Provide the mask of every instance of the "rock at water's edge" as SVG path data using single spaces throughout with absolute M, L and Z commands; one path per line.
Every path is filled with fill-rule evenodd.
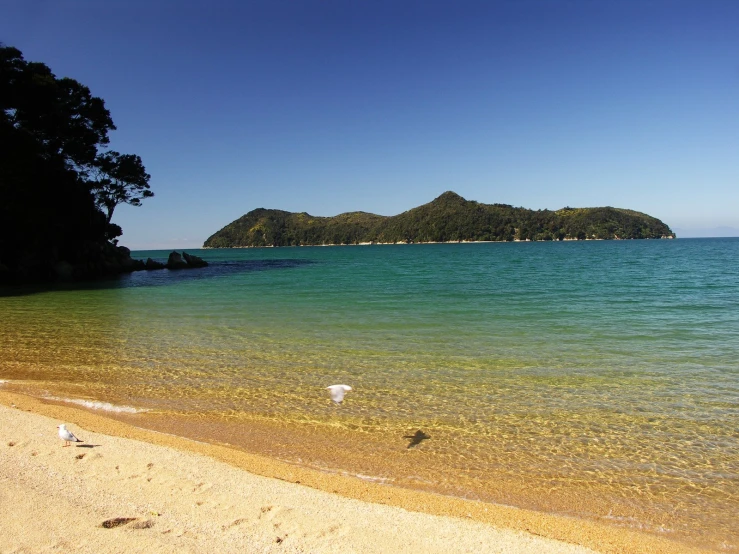
M 155 270 L 164 269 L 166 265 L 162 263 L 154 260 L 151 258 L 147 258 L 146 262 L 145 263 L 145 269 L 148 270 Z
M 169 255 L 166 267 L 171 270 L 174 269 L 183 269 L 188 267 L 188 264 L 183 259 L 181 255 L 178 252 L 174 251 L 169 254 Z
M 189 254 L 183 251 L 182 255 L 187 264 L 188 267 L 193 268 L 199 268 L 208 266 L 208 263 L 201 258 L 197 256 Z

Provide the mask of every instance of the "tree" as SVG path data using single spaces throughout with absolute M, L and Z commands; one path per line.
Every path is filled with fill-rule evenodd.
M 108 132 L 116 129 L 102 99 L 92 96 L 89 88 L 70 78 L 57 79 L 45 64 L 25 61 L 20 51 L 16 48 L 0 46 L 0 106 L 4 119 L 16 130 L 30 134 L 41 149 L 45 158 L 61 156 L 69 168 L 80 171 L 83 175 L 95 160 L 99 146 L 106 146 L 109 142 Z
M 110 223 L 116 206 L 121 203 L 125 203 L 135 206 L 140 206 L 143 199 L 153 197 L 154 193 L 150 191 L 149 180 L 150 176 L 146 171 L 141 159 L 138 155 L 127 154 L 123 155 L 115 151 L 110 151 L 98 156 L 94 164 L 96 180 L 91 183 L 91 190 L 95 196 L 98 207 L 105 210 L 107 215 L 107 222 Z
M 113 208 L 100 201 L 139 204 L 143 198 L 152 197 L 148 183 L 149 178 L 139 157 L 115 152 L 100 153 L 109 143 L 108 134 L 115 126 L 103 100 L 92 95 L 89 88 L 70 78 L 57 78 L 45 64 L 26 61 L 18 49 L 0 45 L 0 184 L 0 282 L 50 281 L 62 275 L 78 278 L 91 278 L 117 272 L 115 268 L 132 261 L 126 248 L 116 248 L 114 239 L 122 233 L 121 228 L 110 223 Z
M 46 64 L 27 62 L 17 48 L 0 46 L 0 107 L 4 121 L 18 132 L 30 135 L 44 159 L 61 158 L 68 169 L 74 169 L 94 194 L 98 207 L 105 210 L 109 223 L 116 205 L 123 203 L 139 206 L 142 200 L 153 196 L 148 183 L 150 178 L 139 156 L 111 151 L 100 154 L 99 149 L 109 144 L 108 132 L 117 129 L 102 99 L 92 96 L 89 88 L 70 78 L 56 78 Z

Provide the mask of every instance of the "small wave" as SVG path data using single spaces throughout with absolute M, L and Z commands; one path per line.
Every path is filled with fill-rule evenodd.
M 306 463 L 300 458 L 293 460 L 282 458 L 276 458 L 285 463 L 306 467 L 325 473 L 354 477 L 363 480 L 383 484 L 388 484 L 394 482 L 396 478 L 374 476 L 344 471 L 339 469 L 325 466 L 318 464 L 314 464 Z
M 47 399 L 80 405 L 87 408 L 95 410 L 100 410 L 118 413 L 135 413 L 148 412 L 148 409 L 129 407 L 131 406 L 117 406 L 106 402 L 86 400 L 51 397 L 47 397 Z
M 365 475 L 360 473 L 352 474 L 346 472 L 342 472 L 342 474 L 347 475 L 352 475 L 362 480 L 379 483 L 384 484 L 394 481 L 396 479 L 390 478 L 381 477 Z
M 675 532 L 674 529 L 661 525 L 651 525 L 648 523 L 642 521 L 635 517 L 625 516 L 617 516 L 610 514 L 603 516 L 604 519 L 609 520 L 633 529 L 652 531 L 657 533 L 670 534 Z

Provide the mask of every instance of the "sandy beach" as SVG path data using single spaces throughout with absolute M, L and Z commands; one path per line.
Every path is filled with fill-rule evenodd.
M 0 548 L 3 553 L 61 551 L 90 552 L 507 552 L 585 553 L 590 552 L 699 552 L 662 538 L 569 518 L 390 487 L 352 477 L 318 472 L 231 449 L 137 428 L 87 411 L 0 390 L 0 482 L 0 502 L 4 514 Z M 64 448 L 55 427 L 63 422 L 85 442 Z

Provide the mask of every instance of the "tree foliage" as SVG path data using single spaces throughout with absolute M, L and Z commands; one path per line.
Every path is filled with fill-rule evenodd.
M 0 281 L 22 282 L 54 279 L 63 267 L 75 277 L 94 277 L 110 272 L 111 258 L 123 259 L 125 253 L 110 243 L 121 231 L 100 209 L 103 205 L 111 216 L 114 202 L 128 202 L 135 205 L 152 194 L 148 191 L 148 177 L 138 156 L 101 152 L 109 143 L 109 132 L 116 129 L 103 100 L 92 95 L 89 88 L 70 78 L 57 78 L 45 64 L 26 61 L 18 49 L 0 44 L 0 145 L 0 247 Z
M 375 243 L 410 243 L 480 241 L 614 239 L 675 237 L 669 227 L 657 219 L 642 213 L 610 207 L 535 211 L 503 204 L 489 205 L 467 200 L 452 192 L 446 192 L 433 201 L 395 216 L 387 217 L 361 212 L 346 213 L 333 217 L 319 217 L 276 210 L 257 209 L 250 212 L 225 227 L 206 240 L 204 247 L 288 246 L 305 245 Z
M 57 78 L 45 64 L 25 61 L 19 49 L 8 47 L 0 47 L 0 105 L 5 120 L 17 131 L 31 135 L 39 147 L 44 158 L 61 157 L 69 168 L 83 169 L 94 162 L 99 147 L 109 144 L 108 132 L 116 129 L 102 99 L 92 96 L 89 88 L 70 78 Z
M 135 206 L 140 206 L 143 199 L 154 196 L 149 184 L 150 175 L 146 171 L 141 159 L 138 155 L 127 154 L 123 155 L 115 151 L 109 151 L 97 156 L 94 165 L 95 180 L 90 183 L 96 198 L 97 207 L 105 210 L 107 215 L 107 222 L 110 223 L 116 206 L 123 203 Z

